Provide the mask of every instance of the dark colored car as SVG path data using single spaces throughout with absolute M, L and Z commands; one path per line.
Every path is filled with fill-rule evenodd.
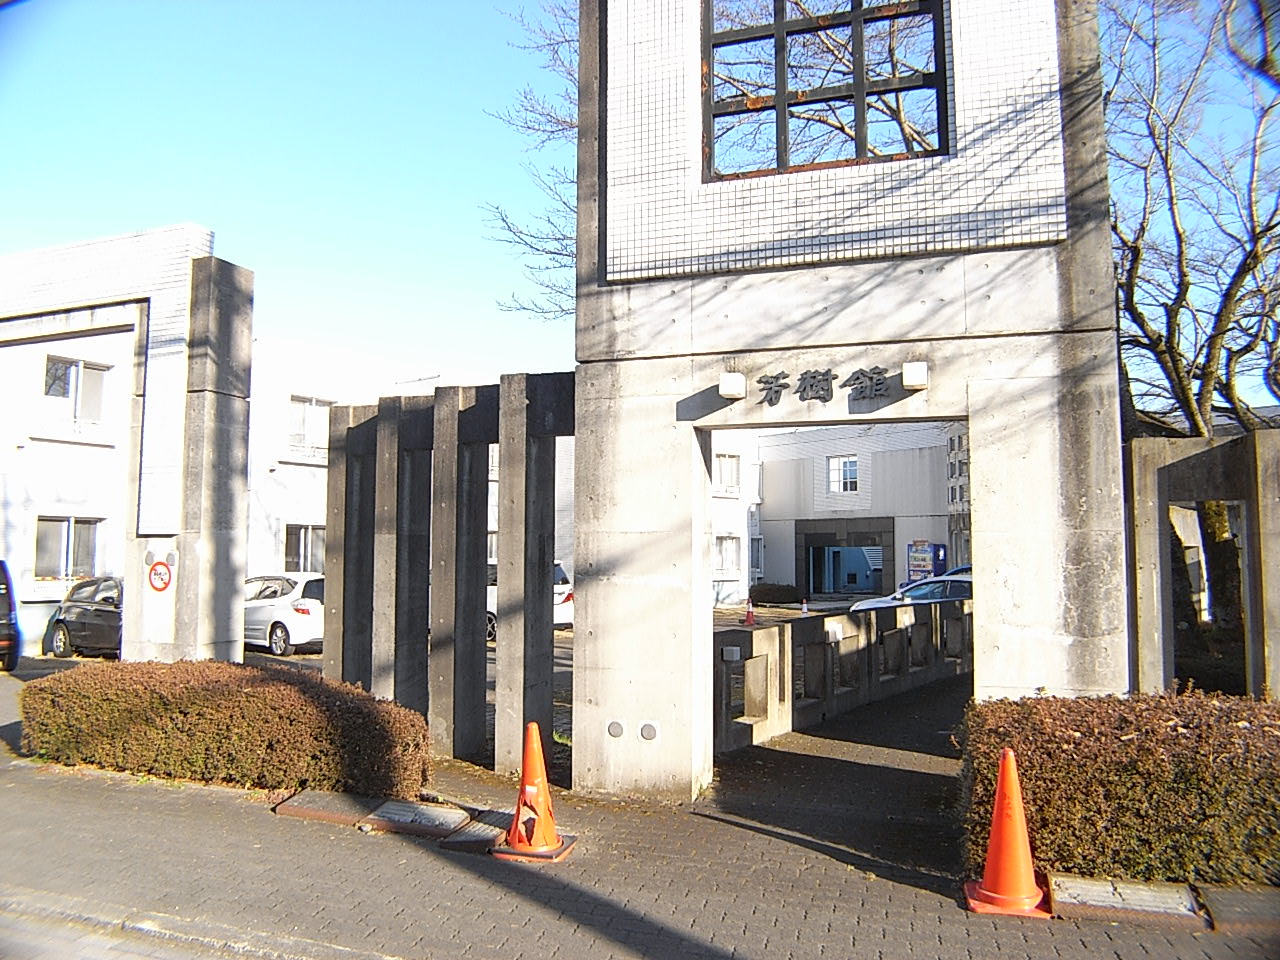
M 10 672 L 17 666 L 21 644 L 21 637 L 17 621 L 16 600 L 13 591 L 12 582 L 5 562 L 0 559 L 0 671 Z
M 68 657 L 74 654 L 120 655 L 122 635 L 122 593 L 121 580 L 116 577 L 102 577 L 85 580 L 76 584 L 53 613 L 46 631 L 46 647 L 55 657 Z

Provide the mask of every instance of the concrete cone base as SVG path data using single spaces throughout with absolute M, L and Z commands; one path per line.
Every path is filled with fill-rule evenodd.
M 1045 906 L 1047 894 L 1042 893 L 1041 898 L 1028 906 L 1027 899 L 1004 897 L 999 897 L 983 890 L 979 881 L 969 881 L 964 886 L 968 908 L 975 913 L 999 915 L 1018 916 L 1049 919 L 1053 915 Z M 993 899 L 1007 901 L 1004 903 L 992 903 Z
M 559 846 L 546 851 L 521 850 L 517 851 L 505 845 L 494 846 L 490 849 L 490 853 L 497 858 L 510 861 L 554 863 L 564 859 L 576 842 L 577 837 L 565 835 L 558 838 L 561 842 Z

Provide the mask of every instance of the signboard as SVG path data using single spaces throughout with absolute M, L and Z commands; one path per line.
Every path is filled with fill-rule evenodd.
M 907 545 L 907 581 L 912 582 L 924 579 L 933 575 L 934 563 L 933 545 L 930 541 L 919 539 L 911 542 Z
M 164 592 L 172 582 L 172 570 L 165 561 L 157 561 L 152 563 L 148 571 L 148 581 L 152 589 L 158 592 Z

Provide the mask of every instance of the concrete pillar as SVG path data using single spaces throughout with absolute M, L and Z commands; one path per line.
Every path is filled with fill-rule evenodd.
M 484 749 L 486 731 L 485 714 L 486 662 L 485 631 L 485 605 L 487 545 L 488 444 L 497 441 L 497 387 L 447 387 L 435 391 L 431 537 L 431 632 L 428 657 L 429 717 L 433 750 L 444 756 L 472 758 Z
M 427 661 L 428 650 L 431 514 L 431 453 L 433 430 L 434 401 L 426 397 L 408 397 L 401 401 L 401 442 L 398 520 L 398 587 L 396 596 L 395 679 L 394 698 L 402 705 L 426 714 L 428 709 Z
M 172 535 L 137 536 L 137 513 L 126 546 L 126 610 L 137 611 L 126 617 L 122 654 L 125 659 L 217 659 L 239 661 L 243 658 L 243 591 L 247 513 L 248 394 L 251 363 L 253 272 L 210 256 L 192 259 L 190 311 L 184 347 L 187 359 L 186 392 L 181 398 L 154 396 L 146 388 L 145 366 L 157 346 L 150 335 L 139 336 L 140 361 L 135 384 L 131 486 L 137 490 L 144 417 L 151 420 L 146 404 L 181 403 L 185 446 L 182 456 L 179 527 Z
M 573 432 L 573 380 L 571 374 L 503 376 L 500 384 L 497 625 L 496 664 L 495 765 L 498 772 L 517 772 L 522 766 L 524 725 L 538 722 L 545 754 L 551 745 L 554 652 L 552 612 L 552 576 L 555 559 L 555 435 Z
M 709 434 L 672 418 L 677 400 L 694 392 L 686 378 L 664 376 L 663 362 L 641 361 L 579 368 L 577 378 L 575 592 L 573 789 L 578 790 L 650 794 L 688 800 L 710 781 L 712 770 L 712 603 L 710 583 L 711 530 L 707 514 L 710 495 Z
M 401 448 L 400 443 L 401 400 L 397 397 L 383 397 L 378 404 L 375 463 L 371 627 L 371 671 L 370 692 L 379 698 L 392 699 L 395 692 L 398 580 L 400 553 L 398 542 L 398 521 Z
M 1242 557 L 1243 589 L 1245 608 L 1247 689 L 1251 695 L 1273 700 L 1280 697 L 1280 562 L 1274 552 L 1280 549 L 1280 431 L 1258 431 L 1245 438 L 1250 449 L 1253 468 L 1246 479 L 1245 513 L 1246 527 Z
M 368 689 L 371 681 L 371 632 L 373 529 L 373 460 L 376 449 L 377 408 L 373 406 L 332 407 L 330 415 L 326 535 L 326 591 L 323 673 L 328 678 L 359 684 Z

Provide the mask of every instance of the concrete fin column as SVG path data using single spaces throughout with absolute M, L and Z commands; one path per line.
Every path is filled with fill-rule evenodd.
M 394 660 L 394 698 L 402 705 L 426 714 L 428 709 L 427 665 L 429 610 L 431 511 L 431 453 L 433 430 L 434 403 L 430 397 L 408 397 L 401 400 L 398 498 L 396 622 Z
M 192 261 L 192 293 L 189 331 L 182 502 L 182 528 L 176 540 L 177 569 L 173 571 L 174 615 L 173 650 L 160 652 L 162 659 L 214 659 L 240 662 L 243 658 L 243 587 L 246 565 L 248 412 L 252 333 L 253 272 L 210 256 Z M 143 589 L 154 592 L 154 580 Z
M 571 374 L 529 375 L 502 376 L 500 388 L 497 622 L 496 666 L 495 769 L 501 773 L 521 770 L 524 729 L 527 722 L 538 722 L 545 753 L 549 752 L 552 729 L 553 671 L 552 573 L 555 560 L 555 436 L 573 433 L 573 379 Z
M 431 536 L 431 633 L 428 656 L 429 716 L 433 749 L 441 755 L 466 758 L 478 755 L 485 745 L 485 693 L 486 681 L 485 604 L 487 553 L 488 444 L 497 442 L 497 386 L 440 388 L 435 393 Z
M 371 680 L 371 637 L 374 493 L 373 482 L 376 448 L 377 406 L 332 407 L 330 417 L 327 502 L 325 635 L 323 670 L 325 677 L 363 685 L 368 690 Z
M 399 505 L 401 400 L 397 397 L 383 397 L 378 404 L 375 463 L 371 629 L 371 673 L 370 692 L 383 699 L 394 699 L 395 683 L 399 557 L 397 515 Z
M 1248 479 L 1245 506 L 1246 525 L 1245 546 L 1242 557 L 1243 589 L 1247 635 L 1246 663 L 1249 694 L 1273 700 L 1280 698 L 1280 561 L 1270 552 L 1280 550 L 1280 431 L 1257 431 L 1246 438 L 1252 451 L 1252 470 Z

